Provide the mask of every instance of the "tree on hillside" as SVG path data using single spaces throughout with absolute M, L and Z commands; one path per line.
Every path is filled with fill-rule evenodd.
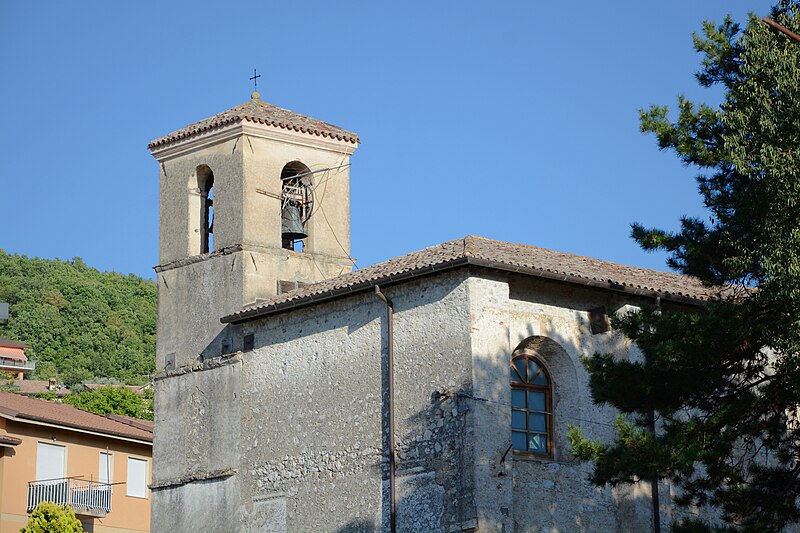
M 155 344 L 157 292 L 155 283 L 132 275 L 125 276 L 114 272 L 103 272 L 90 268 L 79 258 L 69 261 L 41 259 L 9 254 L 0 250 L 0 301 L 10 302 L 10 318 L 8 324 L 0 325 L 0 335 L 31 345 L 26 354 L 38 363 L 34 377 L 40 379 L 55 377 L 55 372 L 68 384 L 104 377 L 113 377 L 130 384 L 144 384 L 155 370 Z
M 63 402 L 81 409 L 102 415 L 111 414 L 117 414 L 142 419 L 153 420 L 153 390 L 148 388 L 142 396 L 126 387 L 119 387 L 105 386 L 95 390 L 88 391 L 66 395 L 62 398 Z
M 598 484 L 630 483 L 640 479 L 671 479 L 679 488 L 677 503 L 685 505 L 715 505 L 728 525 L 740 531 L 777 531 L 800 519 L 797 502 L 800 495 L 800 165 L 800 44 L 752 14 L 744 31 L 728 17 L 719 25 L 704 23 L 704 36 L 695 36 L 695 47 L 704 57 L 697 79 L 702 86 L 721 86 L 725 100 L 718 109 L 679 98 L 677 118 L 671 120 L 667 107 L 655 106 L 641 113 L 642 131 L 655 134 L 660 148 L 674 151 L 684 163 L 702 169 L 697 184 L 710 215 L 708 220 L 684 217 L 677 233 L 633 225 L 633 238 L 645 249 L 669 251 L 669 265 L 712 286 L 729 285 L 719 297 L 690 313 L 666 313 L 652 308 L 619 320 L 616 325 L 642 349 L 641 362 L 622 361 L 609 354 L 597 354 L 587 360 L 593 399 L 621 410 L 615 443 L 605 444 L 587 439 L 574 428 L 569 431 L 576 455 L 596 461 L 592 480 Z M 770 17 L 788 30 L 800 34 L 800 4 L 786 0 L 773 7 Z M 713 526 L 695 522 L 676 527 L 678 531 L 711 531 Z M 655 434 L 650 429 L 650 415 L 656 414 Z

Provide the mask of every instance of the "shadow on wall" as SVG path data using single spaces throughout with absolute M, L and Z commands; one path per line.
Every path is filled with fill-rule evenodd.
M 592 405 L 587 390 L 588 376 L 578 357 L 592 354 L 600 346 L 623 355 L 628 351 L 623 339 L 613 333 L 604 333 L 602 343 L 590 335 L 584 314 L 577 312 L 567 320 L 576 324 L 577 335 L 560 335 L 557 327 L 542 333 L 541 324 L 510 332 L 500 313 L 495 317 L 489 311 L 464 346 L 433 346 L 403 330 L 401 316 L 396 326 L 396 340 L 405 334 L 405 354 L 400 345 L 395 363 L 396 396 L 417 406 L 399 417 L 396 435 L 398 531 L 475 531 L 478 516 L 492 515 L 488 530 L 523 531 L 582 531 L 649 530 L 649 496 L 646 492 L 596 488 L 586 481 L 592 466 L 574 460 L 567 449 L 566 428 L 570 422 L 580 427 L 588 437 L 611 439 L 614 410 Z M 292 346 L 296 340 L 339 329 L 347 332 L 340 337 L 350 342 L 355 335 L 370 346 L 370 353 L 362 352 L 357 364 L 382 378 L 362 383 L 361 393 L 381 402 L 380 428 L 375 418 L 373 449 L 380 444 L 384 456 L 359 459 L 363 471 L 372 470 L 371 480 L 382 479 L 381 500 L 348 509 L 349 514 L 324 516 L 319 522 L 323 531 L 351 532 L 389 531 L 388 464 L 388 337 L 385 306 L 369 294 L 352 303 L 331 302 L 324 317 L 316 321 L 312 310 L 271 320 L 270 335 L 256 334 L 254 348 Z M 537 356 L 552 376 L 553 449 L 551 457 L 525 455 L 512 451 L 510 359 L 521 350 Z M 318 354 L 325 362 L 325 375 L 339 375 L 350 381 L 353 361 L 312 347 L 310 351 L 292 353 L 295 359 Z M 283 478 L 266 490 L 291 494 L 285 488 L 298 481 Z M 414 301 L 416 307 L 445 299 L 446 291 L 425 296 L 426 302 Z M 380 359 L 370 330 L 380 320 Z M 259 322 L 229 334 L 234 339 L 249 331 L 258 331 Z M 457 361 L 471 361 L 472 368 L 457 368 Z M 441 372 L 440 356 L 450 366 Z M 219 342 L 232 329 L 229 325 L 218 338 Z M 347 473 L 330 474 L 346 480 Z M 397 305 L 398 317 L 407 309 Z M 289 371 L 299 372 L 305 367 L 290 367 Z M 264 460 L 252 451 L 254 462 Z M 314 426 L 329 431 L 320 421 Z
M 593 406 L 588 394 L 588 375 L 578 359 L 582 355 L 591 355 L 585 348 L 563 337 L 534 335 L 532 326 L 519 344 L 494 353 L 477 355 L 473 359 L 472 383 L 463 383 L 456 391 L 443 383 L 429 391 L 429 407 L 403 421 L 406 437 L 397 441 L 398 531 L 476 531 L 478 514 L 486 516 L 488 507 L 494 502 L 495 526 L 503 525 L 505 531 L 581 531 L 650 530 L 650 494 L 640 488 L 597 488 L 588 481 L 591 465 L 579 462 L 570 455 L 566 438 L 567 424 L 578 425 L 588 436 L 611 439 L 614 410 Z M 535 354 L 546 366 L 552 377 L 553 393 L 553 449 L 550 457 L 536 457 L 511 450 L 511 403 L 510 364 L 512 356 L 520 351 Z M 373 521 L 358 519 L 338 529 L 337 533 L 389 531 L 388 457 L 384 456 L 382 464 L 384 494 L 381 517 Z M 484 508 L 478 509 L 475 502 L 484 501 Z M 478 470 L 482 478 L 473 478 Z

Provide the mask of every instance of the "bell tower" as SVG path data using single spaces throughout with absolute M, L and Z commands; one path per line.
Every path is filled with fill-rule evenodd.
M 350 157 L 360 143 L 357 135 L 332 125 L 264 102 L 256 91 L 249 102 L 176 131 L 150 143 L 148 147 L 160 166 L 160 219 L 158 281 L 159 295 L 157 357 L 157 371 L 175 369 L 240 349 L 226 335 L 219 318 L 240 310 L 245 305 L 303 285 L 334 277 L 353 269 L 350 252 L 349 173 Z

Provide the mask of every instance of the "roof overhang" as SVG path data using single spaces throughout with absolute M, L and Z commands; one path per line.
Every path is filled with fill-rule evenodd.
M 243 118 L 229 124 L 219 126 L 192 134 L 184 138 L 178 139 L 165 144 L 151 147 L 150 151 L 154 158 L 161 162 L 174 158 L 195 150 L 221 143 L 244 136 L 271 140 L 329 151 L 339 154 L 350 155 L 358 148 L 358 144 L 348 141 L 290 130 L 276 126 L 255 122 Z
M 606 290 L 626 294 L 695 306 L 703 305 L 705 301 L 687 296 L 663 291 L 658 291 L 601 280 L 597 280 L 540 269 L 513 265 L 474 257 L 466 256 L 418 269 L 367 281 L 360 283 L 270 305 L 248 309 L 221 318 L 221 322 L 236 324 L 284 312 L 373 290 L 375 286 L 386 286 L 462 267 L 471 266 L 513 273 Z
M 14 422 L 54 428 L 62 430 L 69 431 L 117 440 L 152 446 L 152 441 L 149 441 L 129 436 L 107 432 L 102 432 L 85 428 L 75 425 L 66 425 L 43 417 L 39 417 L 30 415 L 16 416 L 0 412 L 0 417 Z

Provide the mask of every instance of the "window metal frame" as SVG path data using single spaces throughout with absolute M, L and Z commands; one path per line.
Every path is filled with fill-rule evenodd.
M 553 383 L 552 376 L 541 358 L 533 354 L 524 352 L 513 353 L 510 363 L 510 371 L 518 376 L 522 381 L 515 381 L 509 376 L 511 390 L 521 390 L 525 392 L 525 408 L 511 407 L 512 411 L 525 412 L 525 428 L 516 428 L 513 424 L 513 415 L 511 422 L 511 432 L 523 432 L 526 436 L 526 450 L 514 448 L 512 438 L 512 448 L 514 453 L 546 458 L 553 458 L 554 429 L 553 410 Z M 532 414 L 545 414 L 546 432 L 546 452 L 542 453 L 528 449 L 531 435 L 535 434 L 542 435 L 541 431 L 533 431 L 530 427 L 530 416 Z M 515 364 L 518 360 L 526 360 L 526 369 L 528 360 L 533 362 L 541 369 L 530 379 L 526 380 L 517 370 Z M 539 392 L 545 394 L 545 411 L 531 410 L 528 404 L 528 392 Z M 539 373 L 543 374 L 547 381 L 546 385 L 533 384 L 533 381 Z

